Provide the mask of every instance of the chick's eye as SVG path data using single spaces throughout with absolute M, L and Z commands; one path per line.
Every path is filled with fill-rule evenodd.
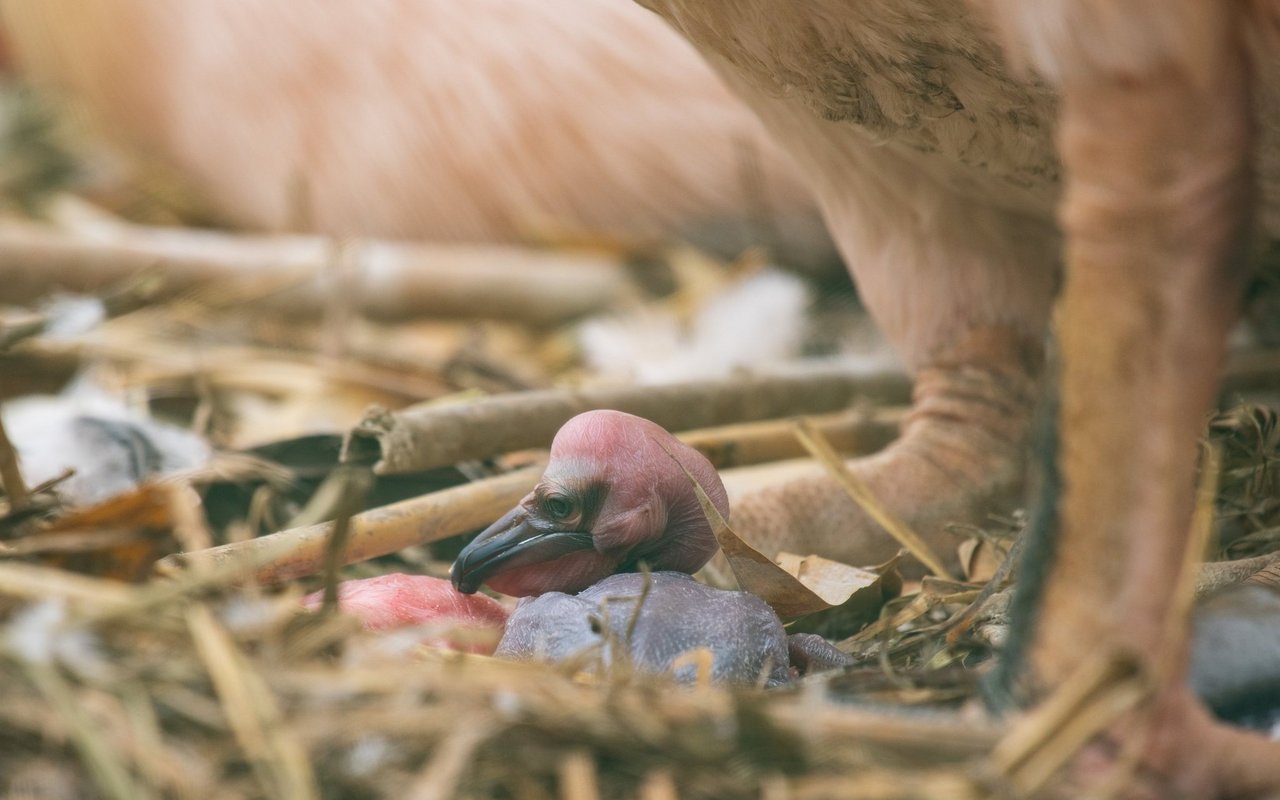
M 570 499 L 562 495 L 549 495 L 544 499 L 543 504 L 545 510 L 548 515 L 554 519 L 559 520 L 563 520 L 571 516 L 574 511 L 574 505 Z

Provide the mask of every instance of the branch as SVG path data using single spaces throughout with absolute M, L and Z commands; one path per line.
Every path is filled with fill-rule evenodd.
M 856 373 L 844 368 L 819 363 L 772 375 L 746 375 L 718 381 L 705 381 L 659 386 L 536 391 L 492 396 L 469 403 L 413 407 L 396 413 L 372 409 L 353 431 L 350 446 L 360 452 L 374 447 L 379 457 L 374 471 L 383 474 L 413 472 L 523 449 L 547 447 L 562 424 L 582 411 L 607 408 L 640 415 L 672 431 L 799 415 L 824 413 L 847 408 L 858 400 L 897 404 L 909 399 L 910 380 L 899 372 Z
M 38 227 L 12 226 L 0 227 L 0 266 L 4 270 L 6 303 L 23 304 L 42 298 L 55 290 L 95 293 L 145 270 L 162 269 L 167 293 L 176 293 L 207 285 L 224 290 L 228 282 L 273 283 L 284 289 L 262 299 L 268 307 L 293 314 L 319 315 L 334 293 L 356 298 L 359 310 L 374 318 L 402 318 L 421 315 L 473 316 L 519 320 L 539 324 L 556 323 L 605 308 L 628 296 L 634 287 L 622 263 L 602 257 L 506 246 L 434 245 L 363 241 L 336 242 L 320 236 L 246 236 L 214 232 L 127 225 L 90 236 L 63 233 Z
M 545 462 L 519 470 L 367 511 L 350 517 L 347 540 L 336 562 L 345 565 L 392 553 L 410 546 L 436 541 L 480 528 L 501 517 L 532 489 L 545 467 Z M 156 565 L 161 572 L 172 573 L 194 567 L 212 570 L 244 563 L 255 581 L 262 583 L 276 583 L 318 573 L 325 563 L 327 544 L 333 532 L 334 522 L 326 522 L 196 552 L 167 556 Z

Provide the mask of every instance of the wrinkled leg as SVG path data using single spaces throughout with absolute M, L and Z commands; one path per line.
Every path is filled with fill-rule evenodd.
M 953 565 L 957 539 L 944 531 L 949 523 L 982 522 L 991 511 L 1017 502 L 1030 412 L 1035 399 L 1040 343 L 1023 341 L 1007 329 L 984 328 L 968 332 L 967 338 L 938 351 L 916 370 L 913 408 L 900 438 L 880 454 L 851 461 L 848 466 L 869 486 L 877 498 L 930 544 L 944 561 Z M 732 520 L 736 530 L 767 553 L 783 550 L 818 553 L 859 565 L 885 562 L 901 546 L 863 513 L 833 480 L 817 468 L 812 473 L 734 499 Z
M 916 379 L 914 407 L 900 439 L 882 453 L 850 464 L 884 504 L 952 562 L 957 540 L 943 530 L 951 522 L 983 522 L 988 512 L 1017 497 L 1029 419 L 1035 399 L 1050 306 L 1057 276 L 1058 240 L 1051 224 L 990 205 L 952 166 L 905 147 L 870 142 L 851 124 L 822 120 L 807 109 L 757 92 L 722 65 L 722 72 L 780 140 L 787 143 L 818 189 L 829 223 L 869 311 Z M 770 554 L 780 549 L 821 554 L 861 565 L 884 561 L 900 546 L 867 517 L 837 484 L 816 466 L 811 474 L 733 499 L 732 524 L 750 541 Z M 1024 201 L 1043 204 L 1047 217 L 1051 201 L 1046 197 Z
M 1155 2 L 1125 6 L 1056 0 L 1018 2 L 1003 13 L 1040 66 L 1062 89 L 1059 146 L 1068 180 L 1061 214 L 1066 237 L 1066 281 L 1057 319 L 1062 367 L 1060 534 L 1043 593 L 1028 662 L 1032 683 L 1051 690 L 1099 652 L 1125 653 L 1157 683 L 1146 705 L 1114 729 L 1111 744 L 1101 743 L 1080 766 L 1106 763 L 1114 745 L 1139 746 L 1140 780 L 1124 795 L 1172 797 L 1250 796 L 1280 789 L 1280 750 L 1263 740 L 1216 726 L 1184 689 L 1185 637 L 1166 622 L 1187 543 L 1194 494 L 1197 441 L 1216 394 L 1226 336 L 1239 311 L 1242 223 L 1250 212 L 1248 71 L 1235 3 Z

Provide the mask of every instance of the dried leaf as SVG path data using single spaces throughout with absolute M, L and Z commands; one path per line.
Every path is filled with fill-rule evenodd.
M 831 606 L 841 605 L 861 590 L 873 585 L 881 577 L 871 571 L 851 566 L 815 555 L 802 556 L 797 554 L 783 552 L 778 555 L 777 562 L 779 566 L 809 588 Z
M 829 608 L 828 603 L 767 557 L 741 539 L 730 527 L 693 475 L 671 456 L 690 481 L 696 496 L 726 559 L 741 588 L 765 600 L 782 619 L 791 619 Z
M 52 523 L 44 532 L 81 531 L 94 528 L 118 528 L 123 527 L 156 529 L 169 527 L 172 523 L 170 488 L 154 484 L 145 484 L 130 492 L 113 497 L 100 503 L 70 511 Z
M 741 539 L 728 524 L 693 475 L 671 456 L 686 475 L 726 559 L 741 588 L 763 599 L 784 620 L 792 620 L 837 608 L 850 603 L 850 615 L 874 606 L 876 614 L 884 597 L 878 575 L 814 556 L 807 569 L 800 566 L 793 572 L 776 563 Z M 801 564 L 806 559 L 791 555 L 792 563 Z M 848 593 L 843 592 L 839 585 L 843 580 L 848 587 Z M 896 558 L 887 565 L 896 572 Z M 902 586 L 899 578 L 894 593 Z M 806 574 L 806 581 L 798 577 L 802 572 Z
M 898 557 L 874 569 L 858 568 L 815 555 L 804 556 L 788 553 L 779 553 L 778 565 L 823 600 L 829 606 L 797 620 L 788 627 L 789 631 L 816 633 L 828 638 L 839 638 L 847 636 L 877 618 L 885 601 L 897 596 L 901 590 L 902 582 L 898 570 Z
M 174 488 L 168 485 L 144 484 L 135 490 L 94 505 L 70 511 L 43 528 L 28 536 L 8 542 L 5 551 L 10 555 L 40 555 L 42 563 L 83 573 L 128 581 L 139 581 L 148 577 L 153 562 L 178 548 L 171 535 L 174 524 Z

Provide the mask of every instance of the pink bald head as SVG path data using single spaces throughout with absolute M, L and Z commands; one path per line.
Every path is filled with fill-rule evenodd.
M 613 573 L 635 568 L 642 561 L 652 569 L 693 573 L 708 561 L 718 546 L 683 467 L 691 473 L 722 515 L 728 517 L 728 497 L 714 467 L 700 454 L 654 423 L 623 412 L 603 410 L 583 413 L 566 422 L 553 441 L 549 465 L 537 487 L 517 507 L 468 546 L 454 564 L 453 581 L 463 591 L 473 591 L 483 582 L 509 595 L 532 595 L 552 591 L 576 592 Z

